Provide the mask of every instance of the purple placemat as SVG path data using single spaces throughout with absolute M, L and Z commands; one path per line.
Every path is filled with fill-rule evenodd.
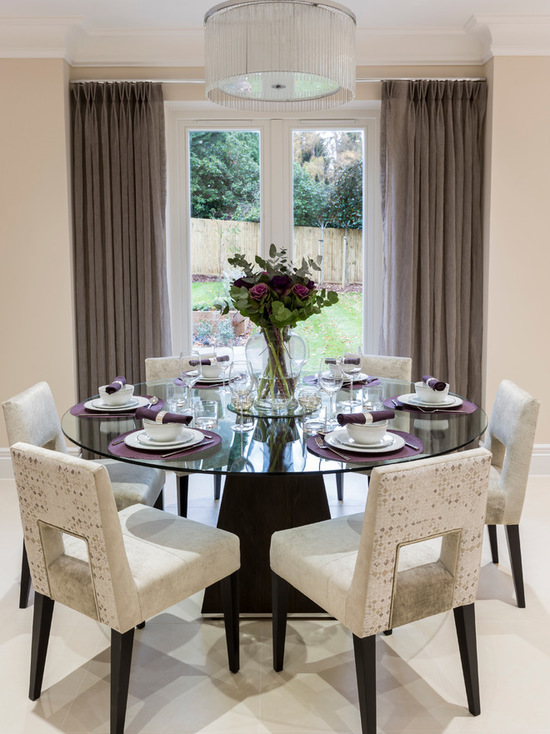
M 156 460 L 163 458 L 163 454 L 171 454 L 165 459 L 177 459 L 189 456 L 218 446 L 222 440 L 221 436 L 211 431 L 204 431 L 200 429 L 192 429 L 213 437 L 214 439 L 203 445 L 201 444 L 188 448 L 183 447 L 180 451 L 174 449 L 173 452 L 165 447 L 157 450 L 142 450 L 129 447 L 121 439 L 136 431 L 130 431 L 120 435 L 111 441 L 108 447 L 109 452 L 114 456 L 131 459 L 141 459 L 150 458 Z
M 74 416 L 79 417 L 97 417 L 113 419 L 114 418 L 123 418 L 134 417 L 135 411 L 139 406 L 123 411 L 115 411 L 111 412 L 107 411 L 103 411 L 89 410 L 83 406 L 90 400 L 85 400 L 71 407 L 69 412 Z M 163 408 L 164 402 L 160 398 L 154 407 L 159 410 Z M 144 396 L 150 399 L 151 396 Z
M 385 407 L 396 410 L 400 410 L 406 412 L 416 413 L 420 415 L 443 414 L 447 415 L 460 414 L 470 414 L 475 412 L 479 407 L 474 403 L 464 399 L 462 404 L 454 408 L 449 407 L 425 408 L 421 409 L 407 404 L 401 403 L 398 396 L 394 396 L 384 400 Z
M 194 388 L 202 390 L 211 389 L 217 389 L 223 386 L 223 381 L 213 382 L 202 382 L 198 381 L 200 382 L 195 383 Z
M 411 443 L 415 445 L 418 449 L 413 449 L 408 446 L 404 446 L 399 450 L 390 452 L 368 453 L 354 453 L 343 448 L 338 447 L 339 452 L 350 457 L 345 460 L 348 463 L 366 463 L 375 461 L 377 462 L 386 458 L 391 459 L 402 459 L 414 456 L 422 452 L 424 447 L 421 441 L 418 437 L 406 432 L 391 429 L 387 432 L 400 436 Z M 345 462 L 342 458 L 329 449 L 319 448 L 315 442 L 315 436 L 308 438 L 306 444 L 308 449 L 316 455 L 322 458 L 340 462 Z
M 373 386 L 381 384 L 379 378 L 375 377 L 368 377 L 362 380 L 354 380 L 353 383 L 354 387 L 359 386 Z M 309 375 L 303 378 L 303 382 L 308 385 L 317 386 L 318 378 L 314 375 Z M 350 382 L 344 382 L 342 389 L 349 389 L 350 385 Z

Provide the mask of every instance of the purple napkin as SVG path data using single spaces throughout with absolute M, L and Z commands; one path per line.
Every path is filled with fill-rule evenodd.
M 105 389 L 107 394 L 112 394 L 120 390 L 127 382 L 125 376 L 118 376 L 108 385 L 107 385 Z
M 328 357 L 330 358 L 325 358 L 325 364 L 336 364 L 338 360 L 336 358 Z
M 356 365 L 360 364 L 360 357 L 345 357 L 343 361 L 344 364 L 351 364 Z
M 229 361 L 230 358 L 229 355 L 223 355 L 219 357 L 210 358 L 206 358 L 199 360 L 189 360 L 189 366 L 198 366 L 199 364 L 209 366 L 213 365 L 219 362 Z
M 135 419 L 143 419 L 143 418 L 162 423 L 181 423 L 188 425 L 191 421 L 193 416 L 174 413 L 166 411 L 160 411 L 145 407 L 136 408 L 135 415 Z
M 440 380 L 430 375 L 423 375 L 422 380 L 427 386 L 431 388 L 435 391 L 443 391 L 446 387 L 446 382 Z
M 393 419 L 396 413 L 392 410 L 379 410 L 364 413 L 338 414 L 337 418 L 339 425 L 343 426 L 349 424 L 358 424 L 363 425 Z

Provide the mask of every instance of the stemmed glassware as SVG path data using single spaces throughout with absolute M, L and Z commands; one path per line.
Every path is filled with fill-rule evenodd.
M 181 352 L 179 358 L 180 374 L 179 379 L 186 389 L 186 410 L 192 410 L 191 395 L 191 389 L 202 376 L 202 371 L 201 358 L 198 351 L 192 351 L 190 355 L 185 356 Z
M 362 401 L 359 399 L 354 399 L 354 395 L 353 388 L 354 378 L 358 376 L 361 372 L 361 349 L 359 349 L 354 353 L 349 352 L 344 355 L 342 362 L 342 368 L 345 376 L 349 377 L 349 400 L 340 401 L 342 405 L 352 410 L 354 406 L 361 405 Z
M 239 432 L 251 431 L 254 427 L 254 421 L 245 421 L 244 416 L 244 412 L 252 408 L 254 401 L 254 396 L 253 379 L 247 362 L 238 360 L 232 363 L 230 368 L 229 375 L 230 380 L 229 387 L 231 394 L 231 398 L 233 407 L 239 410 L 239 420 L 231 426 L 232 430 Z
M 338 427 L 338 423 L 335 416 L 335 401 L 336 393 L 342 388 L 344 375 L 341 359 L 336 359 L 329 362 L 325 359 L 321 359 L 318 372 L 318 385 L 329 397 L 329 408 L 327 412 L 325 423 L 325 430 L 332 430 Z
M 226 345 L 220 345 L 215 347 L 215 356 L 220 368 L 220 374 L 222 378 L 222 388 L 218 391 L 221 393 L 226 394 L 230 392 L 226 384 L 227 379 L 229 376 L 234 356 L 234 351 L 232 346 Z

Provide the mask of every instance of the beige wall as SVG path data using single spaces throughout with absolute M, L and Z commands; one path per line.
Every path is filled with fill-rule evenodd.
M 73 328 L 72 312 L 68 175 L 67 70 L 62 60 L 0 60 L 0 98 L 2 102 L 0 121 L 0 227 L 1 268 L 0 307 L 1 320 L 0 402 L 39 380 L 47 380 L 51 385 L 59 409 L 68 407 L 75 398 Z M 0 448 L 8 445 L 3 420 L 0 420 Z
M 491 406 L 499 382 L 504 378 L 511 378 L 541 400 L 541 410 L 536 438 L 537 444 L 550 444 L 550 342 L 547 324 L 550 306 L 550 57 L 509 57 L 494 59 L 492 65 L 492 113 L 490 117 L 491 162 L 488 210 L 489 221 L 486 366 L 486 401 Z

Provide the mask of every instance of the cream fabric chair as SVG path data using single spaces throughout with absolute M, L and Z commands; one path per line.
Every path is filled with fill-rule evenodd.
M 412 359 L 409 357 L 401 357 L 378 355 L 363 355 L 361 362 L 361 371 L 371 376 L 375 376 L 389 379 L 402 380 L 407 382 L 411 382 L 412 367 Z M 337 497 L 339 501 L 343 501 L 343 474 L 336 474 Z
M 63 435 L 59 418 L 50 387 L 46 382 L 40 382 L 2 403 L 9 444 L 11 445 L 19 441 L 65 453 L 68 451 Z M 165 473 L 161 470 L 138 466 L 110 459 L 103 459 L 96 462 L 105 465 L 109 474 L 118 510 L 137 503 L 162 507 L 162 492 L 165 481 Z M 20 608 L 27 607 L 30 587 L 30 580 L 24 547 L 23 553 L 20 601 Z
M 238 603 L 237 575 L 240 564 L 239 538 L 233 534 L 138 504 L 117 511 L 108 474 L 104 466 L 61 453 L 17 442 L 11 449 L 25 541 L 36 596 L 35 600 L 31 656 L 30 699 L 40 698 L 54 602 L 59 602 L 111 628 L 111 734 L 122 734 L 124 729 L 134 630 L 136 626 L 209 585 L 221 580 L 230 671 L 239 670 Z
M 493 453 L 486 518 L 490 539 L 493 563 L 499 562 L 496 525 L 505 525 L 513 579 L 518 607 L 525 608 L 525 599 L 519 530 L 519 522 L 521 517 L 535 437 L 535 433 L 540 402 L 509 380 L 503 380 L 498 388 L 489 421 L 484 447 Z
M 363 734 L 376 734 L 375 635 L 413 621 L 453 609 L 470 713 L 480 714 L 474 609 L 479 573 L 491 454 L 482 448 L 446 456 L 375 468 L 372 473 L 365 512 L 273 533 L 270 556 L 273 575 L 273 643 L 274 669 L 279 672 L 283 667 L 286 618 L 289 585 L 294 586 L 352 631 Z M 426 563 L 423 541 L 440 537 L 441 550 L 439 560 Z M 407 567 L 403 568 L 400 559 L 401 553 L 409 555 Z
M 179 357 L 171 356 L 163 357 L 149 358 L 145 359 L 145 366 L 146 382 L 151 382 L 176 378 L 180 375 L 181 365 Z M 188 475 L 184 474 L 178 474 L 178 510 L 180 515 L 187 515 L 188 490 Z M 214 499 L 219 501 L 221 494 L 221 475 L 217 474 L 214 477 Z M 183 359 L 189 360 L 189 357 Z

